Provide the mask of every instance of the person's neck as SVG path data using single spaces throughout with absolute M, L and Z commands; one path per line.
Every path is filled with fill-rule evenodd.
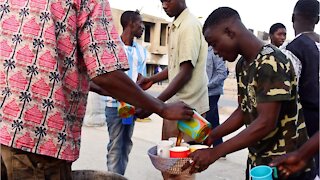
M 241 54 L 244 58 L 246 60 L 246 64 L 248 65 L 252 63 L 254 61 L 264 45 L 264 43 L 260 40 L 256 38 L 253 34 L 251 34 L 247 33 L 249 34 L 248 36 L 246 35 L 242 37 L 245 39 L 241 40 L 240 41 L 240 42 L 244 42 L 246 44 L 242 45 L 241 52 L 242 52 Z
M 125 29 L 121 35 L 121 39 L 124 44 L 128 46 L 132 46 L 133 44 L 134 35 L 130 32 L 132 31 L 126 30 Z
M 303 28 L 299 28 L 295 29 L 295 36 L 296 36 L 302 33 L 314 33 L 314 27 L 307 27 Z
M 180 14 L 188 7 L 184 6 L 179 10 L 178 9 L 178 13 L 175 17 L 176 20 L 180 15 Z

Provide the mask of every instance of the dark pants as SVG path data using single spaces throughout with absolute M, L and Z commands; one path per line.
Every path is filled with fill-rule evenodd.
M 310 138 L 319 131 L 319 109 L 313 109 L 303 108 L 303 114 L 305 118 L 305 121 L 308 134 Z M 318 169 L 317 173 L 319 176 L 319 151 L 314 157 L 316 165 L 317 170 Z
M 220 97 L 220 95 L 212 95 L 214 96 L 209 96 L 209 102 L 210 110 L 208 111 L 206 115 L 206 119 L 212 124 L 213 129 L 220 125 L 219 118 L 218 106 L 218 102 Z M 214 146 L 216 146 L 222 143 L 223 142 L 222 137 L 214 142 Z
M 1 167 L 1 169 L 5 168 L 6 170 L 7 177 L 1 177 L 1 179 L 16 180 L 32 180 L 36 179 L 41 180 L 68 180 L 72 179 L 71 176 L 71 168 L 72 162 L 58 159 L 52 157 L 40 155 L 1 145 L 1 157 L 3 161 L 5 167 Z

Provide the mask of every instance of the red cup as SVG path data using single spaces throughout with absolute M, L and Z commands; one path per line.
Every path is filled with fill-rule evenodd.
M 190 153 L 190 151 L 188 147 L 182 146 L 178 146 L 176 147 L 170 148 L 170 158 L 184 158 L 188 157 L 188 156 Z

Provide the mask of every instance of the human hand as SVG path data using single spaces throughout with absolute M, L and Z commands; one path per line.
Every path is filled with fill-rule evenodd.
M 205 140 L 204 143 L 205 144 L 209 146 L 210 147 L 213 143 L 214 145 L 214 141 L 218 138 L 215 138 L 213 131 L 213 129 Z
M 136 82 L 143 90 L 147 90 L 148 89 L 152 86 L 154 82 L 149 78 L 145 77 L 139 73 L 138 75 L 137 82 Z
M 172 103 L 168 103 L 164 104 L 164 105 L 163 109 L 159 115 L 164 118 L 170 120 L 188 120 L 192 118 L 193 114 L 193 110 L 191 107 L 184 103 L 180 101 L 181 102 Z
M 189 159 L 190 157 L 192 160 L 188 162 L 182 167 L 182 171 L 183 171 L 191 167 L 190 171 L 188 172 L 191 174 L 204 171 L 205 170 L 213 163 L 223 155 L 219 156 L 216 152 L 214 148 L 208 148 L 206 149 L 200 149 L 195 151 L 189 155 Z
M 306 159 L 305 159 L 301 157 L 299 152 L 298 151 L 294 151 L 294 152 L 289 153 L 281 156 L 273 160 L 269 165 L 272 166 L 277 166 L 277 168 L 280 174 L 280 176 L 287 178 L 291 175 L 297 172 L 302 170 L 307 164 Z
M 135 116 L 141 119 L 143 119 L 148 117 L 153 113 L 140 108 L 136 108 L 135 112 Z

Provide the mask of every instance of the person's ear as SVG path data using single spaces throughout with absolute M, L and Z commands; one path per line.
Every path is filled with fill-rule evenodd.
M 229 27 L 226 27 L 224 31 L 225 34 L 229 37 L 230 37 L 230 39 L 236 38 L 235 37 L 236 33 Z
M 296 15 L 292 14 L 291 22 L 294 23 L 295 17 L 295 16 Z
M 318 24 L 319 20 L 319 16 L 317 16 L 315 24 Z
M 128 27 L 133 28 L 134 22 L 132 19 L 128 22 Z

